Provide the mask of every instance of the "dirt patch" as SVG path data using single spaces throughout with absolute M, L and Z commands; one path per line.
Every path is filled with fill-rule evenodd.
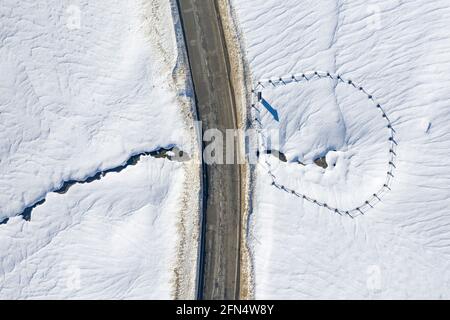
M 318 158 L 314 160 L 314 162 L 316 165 L 325 169 L 329 166 L 328 165 L 326 161 L 326 157 L 324 156 L 319 158 Z
M 285 154 L 277 150 L 268 150 L 264 153 L 269 154 L 277 158 L 278 159 L 283 162 L 287 162 L 287 158 L 286 158 Z

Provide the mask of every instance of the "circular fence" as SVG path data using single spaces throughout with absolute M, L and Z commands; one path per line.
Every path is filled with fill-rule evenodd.
M 347 85 L 365 94 L 367 98 L 380 113 L 380 117 L 386 124 L 386 130 L 389 130 L 388 147 L 389 145 L 389 159 L 386 160 L 387 166 L 386 177 L 383 184 L 367 199 L 363 200 L 359 206 L 346 210 L 334 207 L 324 202 L 319 201 L 305 194 L 278 182 L 277 177 L 273 174 L 270 162 L 266 158 L 265 163 L 268 173 L 272 180 L 272 185 L 277 188 L 286 192 L 298 198 L 301 198 L 316 205 L 327 209 L 334 213 L 352 218 L 362 215 L 379 203 L 384 195 L 391 190 L 391 184 L 394 176 L 393 172 L 396 168 L 395 161 L 397 156 L 396 151 L 398 145 L 395 139 L 395 131 L 390 119 L 381 105 L 375 99 L 373 95 L 350 79 L 345 79 L 340 75 L 324 71 L 308 71 L 308 72 L 286 76 L 269 78 L 258 81 L 252 91 L 253 95 L 252 110 L 252 119 L 253 126 L 261 137 L 261 141 L 266 141 L 264 134 L 261 117 L 261 103 L 260 101 L 262 93 L 267 86 L 285 86 L 294 83 L 304 81 L 309 81 L 313 79 L 329 78 Z M 259 143 L 258 148 L 265 148 L 265 146 Z

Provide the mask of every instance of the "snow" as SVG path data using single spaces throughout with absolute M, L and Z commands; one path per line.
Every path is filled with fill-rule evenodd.
M 192 161 L 180 162 L 143 157 L 137 165 L 115 173 L 109 173 L 100 180 L 72 186 L 66 194 L 53 193 L 69 180 L 83 181 L 97 173 L 124 165 L 131 156 L 164 148 L 176 147 L 195 159 L 197 151 L 194 141 L 193 112 L 190 84 L 187 79 L 184 48 L 180 41 L 179 24 L 174 3 L 166 0 L 144 1 L 47 1 L 43 2 L 2 0 L 0 8 L 0 211 L 0 223 L 9 217 L 6 224 L 0 224 L 0 298 L 193 298 L 195 293 L 199 194 L 199 168 Z M 24 210 L 45 199 L 44 203 L 32 211 L 31 221 L 24 221 L 20 215 Z
M 146 21 L 154 16 L 145 17 L 147 8 L 140 1 L 80 2 L 80 27 L 73 29 L 70 24 L 72 11 L 67 12 L 70 2 L 52 1 L 41 3 L 30 1 L 19 2 L 4 0 L 0 9 L 2 20 L 0 59 L 0 110 L 2 117 L 0 132 L 1 143 L 0 190 L 0 219 L 13 216 L 61 185 L 62 181 L 73 179 L 81 180 L 99 170 L 115 167 L 126 161 L 131 155 L 165 146 L 176 145 L 181 149 L 189 147 L 185 141 L 185 130 L 173 130 L 184 127 L 176 92 L 173 87 L 172 73 L 177 63 L 178 53 L 174 30 L 160 30 L 157 35 L 145 30 L 151 29 Z M 173 26 L 169 2 L 157 1 L 153 6 L 161 5 L 160 12 L 161 26 Z
M 359 214 L 364 210 L 370 209 L 389 188 L 395 164 L 396 140 L 388 140 L 395 135 L 395 130 L 380 104 L 375 101 L 371 94 L 366 93 L 363 87 L 355 85 L 353 81 L 325 72 L 307 72 L 299 76 L 283 77 L 265 82 L 259 82 L 256 96 L 261 97 L 260 110 L 257 115 L 258 123 L 264 137 L 271 137 L 270 145 L 263 145 L 262 149 L 271 149 L 281 151 L 287 157 L 288 165 L 267 155 L 264 163 L 268 166 L 268 172 L 276 177 L 275 183 L 292 191 L 309 190 L 299 193 L 335 211 L 347 214 Z M 315 164 L 314 160 L 324 156 L 329 166 L 325 169 Z M 307 108 L 300 108 L 306 102 Z M 373 133 L 369 132 L 368 127 L 372 128 Z
M 182 163 L 146 157 L 135 166 L 118 173 L 107 174 L 103 179 L 87 184 L 74 185 L 66 194 L 50 193 L 45 203 L 34 210 L 31 223 L 15 216 L 6 224 L 0 226 L 1 242 L 1 284 L 0 296 L 4 299 L 74 298 L 81 299 L 164 298 L 172 298 L 174 289 L 169 285 L 173 280 L 173 267 L 176 263 L 178 237 L 177 224 L 179 216 L 180 196 L 183 186 Z
M 254 89 L 263 81 L 262 96 L 278 113 L 279 121 L 259 102 L 251 117 L 259 117 L 262 134 L 268 135 L 270 129 L 279 130 L 281 141 L 273 147 L 286 154 L 288 162 L 284 164 L 271 156 L 262 156 L 255 172 L 253 208 L 250 218 L 248 241 L 253 261 L 253 293 L 256 298 L 295 299 L 354 298 L 375 299 L 398 298 L 450 298 L 450 292 L 450 169 L 450 145 L 448 124 L 450 120 L 450 95 L 447 89 L 450 82 L 450 37 L 445 29 L 450 13 L 449 1 L 392 1 L 332 0 L 320 1 L 232 0 L 231 2 L 245 50 L 244 57 L 248 64 Z M 380 201 L 353 219 L 347 215 L 342 215 L 317 204 L 324 203 L 345 210 L 359 206 L 382 186 L 390 169 L 395 177 L 389 180 L 390 190 L 385 188 Z M 311 71 L 329 72 L 334 78 L 324 77 L 272 86 L 268 81 L 300 76 Z M 376 106 L 377 102 L 381 105 L 395 131 L 395 156 L 390 155 L 389 127 Z M 315 157 L 327 156 L 328 168 L 324 169 L 313 164 Z M 364 88 L 362 92 L 336 79 L 337 74 Z M 309 197 L 304 199 L 272 184 L 274 182 Z M 368 97 L 366 92 L 373 96 L 374 104 Z M 395 169 L 388 163 L 394 159 Z

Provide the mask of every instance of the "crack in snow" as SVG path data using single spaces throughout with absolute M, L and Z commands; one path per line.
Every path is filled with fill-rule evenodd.
M 140 154 L 133 155 L 123 164 L 117 167 L 97 172 L 94 175 L 90 176 L 84 180 L 74 180 L 64 181 L 62 185 L 59 189 L 49 191 L 46 195 L 50 193 L 54 193 L 65 194 L 73 185 L 80 184 L 90 183 L 97 180 L 100 180 L 109 173 L 113 172 L 118 173 L 130 166 L 136 165 L 141 159 L 143 157 L 165 158 L 171 161 L 177 161 L 182 162 L 190 160 L 188 154 L 175 146 L 165 148 L 163 147 L 153 151 L 138 153 Z M 16 216 L 20 216 L 27 221 L 31 221 L 32 211 L 37 207 L 45 203 L 46 199 L 46 196 L 45 197 L 27 207 L 19 214 Z M 9 218 L 7 218 L 0 222 L 0 224 L 8 224 Z

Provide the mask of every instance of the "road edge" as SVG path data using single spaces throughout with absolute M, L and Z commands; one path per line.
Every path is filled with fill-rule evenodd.
M 239 129 L 249 129 L 247 122 L 251 100 L 251 88 L 248 87 L 249 79 L 249 70 L 245 59 L 240 36 L 233 12 L 232 6 L 229 0 L 215 0 L 216 8 L 221 22 L 222 30 L 225 42 L 226 53 L 229 64 L 230 85 L 234 96 L 235 106 L 237 110 L 236 121 Z M 253 290 L 253 271 L 251 253 L 249 248 L 247 239 L 248 221 L 252 206 L 251 187 L 252 183 L 250 166 L 246 160 L 244 164 L 240 165 L 241 185 L 241 205 L 239 247 L 240 254 L 239 287 L 239 291 L 236 296 L 242 299 L 251 299 L 254 297 Z M 240 136 L 239 146 L 244 148 L 239 154 L 245 155 L 245 143 L 242 139 L 244 137 Z
M 194 146 L 198 154 L 197 160 L 199 165 L 198 175 L 199 181 L 198 204 L 198 218 L 195 222 L 198 228 L 197 241 L 195 276 L 195 286 L 192 299 L 200 300 L 202 297 L 203 278 L 202 276 L 204 265 L 204 243 L 206 228 L 205 224 L 206 206 L 206 194 L 205 189 L 207 185 L 205 165 L 202 155 L 203 151 L 202 129 L 195 125 L 193 129 L 196 134 Z M 186 79 L 187 87 L 192 90 L 192 94 L 191 98 L 192 104 L 192 113 L 194 121 L 199 121 L 199 115 L 197 99 L 194 81 L 193 81 L 186 38 L 184 29 L 179 0 L 170 0 L 170 4 L 175 20 L 175 29 L 179 50 L 183 56 L 182 59 L 184 64 L 187 68 L 186 73 Z M 178 287 L 175 293 L 175 299 L 186 299 L 186 296 L 182 296 Z

